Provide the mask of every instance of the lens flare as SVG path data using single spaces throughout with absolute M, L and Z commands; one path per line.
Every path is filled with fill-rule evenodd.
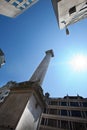
M 86 71 L 87 69 L 87 56 L 82 55 L 78 54 L 76 55 L 75 55 L 69 63 L 74 70 L 79 72 L 84 71 Z

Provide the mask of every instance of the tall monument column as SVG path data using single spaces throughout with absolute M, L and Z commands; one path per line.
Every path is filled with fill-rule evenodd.
M 47 52 L 46 50 L 46 55 L 42 61 L 39 65 L 36 70 L 32 76 L 29 81 L 34 82 L 36 82 L 37 81 L 41 87 L 42 84 L 47 70 L 51 57 L 55 57 L 54 56 L 53 50 L 48 50 Z
M 50 58 L 54 56 L 52 50 L 48 50 L 47 52 L 46 50 L 46 55 L 30 79 L 30 80 L 24 82 L 16 83 L 12 86 L 11 84 L 11 87 L 7 85 L 6 87 L 2 87 L 2 89 L 0 89 L 0 130 L 37 130 L 39 121 L 40 119 L 41 114 L 46 104 L 44 98 L 43 91 L 41 87 L 42 83 L 48 67 L 50 60 Z

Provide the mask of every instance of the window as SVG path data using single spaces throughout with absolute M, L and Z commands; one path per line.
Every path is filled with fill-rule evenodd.
M 61 106 L 67 106 L 67 102 L 61 102 Z
M 73 117 L 81 117 L 81 112 L 79 111 L 72 110 L 71 113 Z
M 57 127 L 60 128 L 60 120 L 57 120 Z
M 2 97 L 4 96 L 0 97 L 0 103 L 4 101 L 4 97 Z
M 57 127 L 57 120 L 55 119 L 48 119 L 48 126 L 55 127 Z
M 19 7 L 19 9 L 23 10 L 24 8 L 23 7 Z
M 86 124 L 86 129 L 87 127 L 87 122 Z
M 76 7 L 74 5 L 71 9 L 70 7 L 69 13 L 70 15 L 75 12 L 76 12 Z
M 85 117 L 85 111 L 82 111 L 82 115 L 84 119 Z
M 58 115 L 57 114 L 57 109 L 50 109 L 50 114 Z
M 71 121 L 67 122 L 69 123 L 69 126 L 70 130 L 72 130 L 72 122 Z
M 61 106 L 61 101 L 58 101 L 58 106 Z
M 61 121 L 61 128 L 64 129 L 68 129 L 69 128 L 68 125 L 68 121 Z
M 80 11 L 85 10 L 83 9 L 87 9 L 87 7 L 83 7 L 85 8 L 80 9 Z
M 15 2 L 13 2 L 12 5 L 16 7 L 17 6 L 19 5 Z
M 41 125 L 47 125 L 48 119 L 46 118 L 42 118 L 41 123 Z
M 0 96 L 0 100 L 3 100 L 4 99 L 3 95 L 1 98 Z
M 78 102 L 70 102 L 70 106 L 74 106 L 78 107 L 79 106 Z
M 87 107 L 87 102 L 83 102 L 83 107 Z
M 46 109 L 45 107 L 43 112 L 46 113 Z
M 29 5 L 25 3 L 23 5 L 26 7 Z
M 87 111 L 85 112 L 86 114 L 86 118 L 87 116 Z
M 41 123 L 41 125 L 44 125 L 45 123 L 45 118 L 42 118 Z
M 33 1 L 31 0 L 27 0 L 31 3 Z
M 21 3 L 22 2 L 24 1 L 22 0 L 16 0 Z
M 8 2 L 11 0 L 4 0 Z
M 61 115 L 63 116 L 67 116 L 67 110 L 61 110 Z
M 85 130 L 85 123 L 79 123 L 73 122 L 73 126 L 74 130 Z
M 48 108 L 44 108 L 43 114 L 44 113 L 49 114 L 50 109 Z
M 79 106 L 83 106 L 81 101 L 80 103 L 79 101 Z
M 57 105 L 57 101 L 51 101 L 50 105 Z
M 68 110 L 68 116 L 71 116 L 71 112 L 72 111 Z
M 83 8 L 80 9 L 80 11 L 85 10 L 83 9 L 87 9 L 87 2 L 86 2 L 83 7 Z

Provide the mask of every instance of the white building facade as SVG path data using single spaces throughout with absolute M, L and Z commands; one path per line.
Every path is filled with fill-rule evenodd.
M 68 26 L 69 25 L 79 21 L 79 20 L 83 19 L 87 17 L 87 0 L 52 0 L 52 2 L 53 8 L 57 19 L 58 25 L 59 23 L 59 28 L 62 29 Z
M 37 0 L 0 0 L 0 14 L 10 17 L 15 17 L 20 14 L 22 13 L 27 9 L 37 2 L 39 1 Z

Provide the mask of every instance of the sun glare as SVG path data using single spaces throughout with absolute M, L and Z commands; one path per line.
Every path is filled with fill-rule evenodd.
M 86 71 L 87 69 L 87 56 L 82 55 L 78 54 L 79 55 L 75 55 L 70 62 L 69 62 L 71 66 L 74 70 L 79 72 L 84 71 Z

